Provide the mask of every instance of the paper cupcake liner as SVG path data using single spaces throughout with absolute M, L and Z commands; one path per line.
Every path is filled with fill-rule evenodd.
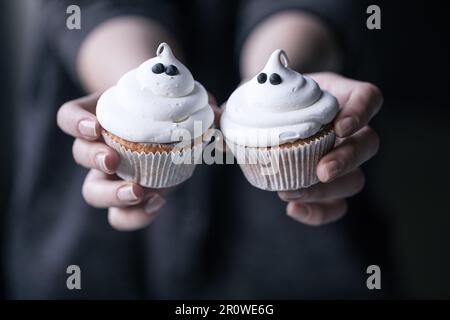
M 188 151 L 159 152 L 149 153 L 133 151 L 126 148 L 117 142 L 110 138 L 107 134 L 103 133 L 103 137 L 107 145 L 111 147 L 119 153 L 121 160 L 119 167 L 116 173 L 122 179 L 140 184 L 142 186 L 150 188 L 165 188 L 177 185 L 183 182 L 191 177 L 195 169 L 196 157 L 201 156 L 203 144 L 199 143 Z M 181 159 L 183 161 L 176 161 Z
M 315 171 L 320 158 L 334 146 L 335 140 L 335 133 L 332 129 L 329 133 L 306 144 L 302 145 L 295 145 L 291 147 L 273 147 L 269 149 L 255 148 L 241 146 L 227 142 L 246 178 L 252 185 L 263 190 L 274 191 L 283 191 L 294 190 L 308 187 L 315 184 L 319 181 Z

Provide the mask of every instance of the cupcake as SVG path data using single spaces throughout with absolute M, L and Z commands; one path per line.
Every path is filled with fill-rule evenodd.
M 247 180 L 256 187 L 264 190 L 277 191 L 293 190 L 308 187 L 318 182 L 316 167 L 321 157 L 334 146 L 335 138 L 332 122 L 338 111 L 339 107 L 336 98 L 326 91 L 322 90 L 314 80 L 289 68 L 287 56 L 283 50 L 279 49 L 273 52 L 263 70 L 253 78 L 236 89 L 232 94 L 226 104 L 226 108 L 221 118 L 221 127 L 226 143 L 235 156 Z
M 104 92 L 98 101 L 96 112 L 98 120 L 103 129 L 102 135 L 106 143 L 120 154 L 121 162 L 116 174 L 125 180 L 132 181 L 149 188 L 165 188 L 179 184 L 192 176 L 197 161 L 207 140 L 205 132 L 212 126 L 214 118 L 213 110 L 208 103 L 208 94 L 204 87 L 194 79 L 191 73 L 173 54 L 170 46 L 163 42 L 158 48 L 155 57 L 144 62 L 139 67 L 128 72 L 120 78 L 117 84 Z

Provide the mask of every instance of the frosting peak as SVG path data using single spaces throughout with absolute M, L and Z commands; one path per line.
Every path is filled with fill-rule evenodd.
M 117 84 L 104 92 L 97 103 L 97 117 L 102 127 L 114 134 L 128 141 L 150 143 L 168 143 L 180 141 L 182 137 L 186 137 L 186 129 L 193 139 L 201 135 L 212 125 L 214 116 L 211 108 L 208 103 L 208 96 L 204 87 L 199 83 L 195 81 L 191 73 L 174 55 L 169 45 L 161 42 L 156 52 L 156 57 L 150 59 L 141 64 L 138 68 L 131 70 L 121 77 Z M 193 129 L 196 122 L 201 123 L 202 132 Z
M 278 110 L 287 111 L 307 107 L 319 99 L 323 93 L 315 81 L 289 68 L 287 55 L 283 50 L 277 49 L 272 54 L 262 71 L 255 77 L 246 84 L 248 92 L 254 92 L 255 94 L 248 94 L 245 98 L 249 104 L 256 106 L 260 110 Z M 263 83 L 260 78 L 267 78 Z
M 235 90 L 228 100 L 224 114 L 221 121 L 221 127 L 227 139 L 237 144 L 260 147 L 271 146 L 309 137 L 318 132 L 322 126 L 332 121 L 338 110 L 338 104 L 336 99 L 326 91 L 322 91 L 315 81 L 289 68 L 287 55 L 283 50 L 277 49 L 271 55 L 261 72 Z
M 137 70 L 137 77 L 142 90 L 150 90 L 156 95 L 168 97 L 181 97 L 189 94 L 194 89 L 194 79 L 190 71 L 174 56 L 170 46 L 165 43 L 161 43 L 156 52 L 157 56 L 141 64 Z

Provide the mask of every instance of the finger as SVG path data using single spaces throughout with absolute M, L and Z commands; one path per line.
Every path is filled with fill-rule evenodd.
M 114 180 L 109 176 L 97 170 L 91 170 L 86 177 L 82 189 L 82 194 L 86 202 L 91 205 L 98 208 L 116 207 L 120 207 L 134 205 L 144 202 L 157 192 L 150 189 L 145 189 L 137 184 L 121 180 Z
M 333 222 L 339 219 L 344 216 L 347 210 L 347 205 L 345 200 L 334 200 L 334 201 L 318 203 L 310 203 L 290 202 L 287 206 L 287 215 L 296 220 L 302 223 L 312 226 L 317 226 Z
M 210 93 L 208 91 L 208 102 L 212 109 L 214 113 L 214 124 L 216 128 L 219 128 L 220 126 L 220 118 L 222 113 L 222 109 L 218 107 L 218 105 L 217 101 L 214 96 Z
M 283 200 L 288 202 L 295 201 L 299 201 L 307 203 L 310 202 L 317 202 L 333 200 L 351 197 L 361 191 L 364 185 L 365 181 L 364 175 L 360 169 L 357 169 L 329 183 L 319 183 L 309 188 L 291 191 L 279 192 L 279 197 Z
M 84 167 L 89 168 L 97 169 L 105 173 L 110 174 L 114 173 L 117 169 L 120 162 L 120 158 L 116 151 L 109 147 L 105 144 L 100 142 L 94 142 L 88 141 L 81 139 L 75 139 L 72 149 L 73 156 L 76 163 Z
M 216 99 L 212 93 L 208 92 L 208 103 L 211 105 L 217 106 L 218 104 Z
M 349 138 L 346 139 L 321 159 L 317 167 L 317 176 L 321 182 L 328 182 L 344 174 L 349 172 L 358 167 L 376 154 L 379 148 L 379 139 L 376 132 L 367 126 Z
M 147 204 L 143 205 L 134 206 L 125 208 L 118 208 L 114 207 L 109 209 L 108 214 L 108 220 L 111 226 L 116 229 L 122 231 L 130 231 L 140 229 L 146 226 L 152 222 L 159 214 L 159 210 L 165 205 L 165 201 L 162 197 L 155 193 L 154 197 L 148 200 Z
M 341 110 L 335 121 L 335 130 L 338 136 L 343 137 L 349 136 L 368 124 L 369 122 L 381 108 L 383 102 L 383 98 L 380 90 L 373 84 L 365 82 L 366 83 L 360 83 L 352 89 L 346 102 L 342 106 Z
M 221 109 L 216 105 L 211 105 L 212 108 L 214 113 L 214 122 L 215 128 L 220 128 L 220 120 L 223 110 Z
M 95 113 L 96 104 L 99 97 L 99 92 L 85 97 L 64 103 L 59 109 L 57 115 L 57 123 L 61 130 L 67 134 L 77 138 L 81 138 L 89 140 L 96 140 L 100 135 L 101 128 L 96 118 Z
M 349 79 L 333 73 L 320 73 L 311 75 L 320 85 L 324 89 L 333 94 L 338 100 L 341 109 L 335 120 L 335 130 L 338 137 L 346 137 L 351 135 L 367 125 L 372 118 L 377 114 L 381 107 L 383 102 L 383 97 L 381 92 L 378 87 L 370 83 Z

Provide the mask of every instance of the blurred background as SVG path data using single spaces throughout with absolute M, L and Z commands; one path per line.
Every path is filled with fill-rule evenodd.
M 439 10 L 439 3 L 431 1 L 418 3 L 399 1 L 396 5 L 378 2 L 382 10 L 382 29 L 374 31 L 365 30 L 365 42 L 359 46 L 358 68 L 351 73 L 356 78 L 374 82 L 382 89 L 385 97 L 385 105 L 373 124 L 381 138 L 380 153 L 365 167 L 367 174 L 367 182 L 363 197 L 375 205 L 379 212 L 387 216 L 391 227 L 389 237 L 398 278 L 404 298 L 450 298 L 450 116 L 449 94 L 450 86 L 450 77 L 448 41 L 448 28 L 445 24 L 444 10 Z M 2 43 L 0 56 L 2 92 L 0 103 L 2 114 L 0 118 L 0 135 L 2 139 L 0 193 L 0 212 L 4 213 L 8 205 L 11 177 L 10 173 L 14 165 L 11 152 L 15 137 L 11 135 L 15 105 L 15 90 L 20 79 L 20 71 L 27 54 L 33 54 L 22 49 L 24 44 L 33 36 L 32 23 L 34 15 L 39 9 L 33 0 L 0 1 L 0 31 Z M 367 16 L 362 14 L 362 22 Z

